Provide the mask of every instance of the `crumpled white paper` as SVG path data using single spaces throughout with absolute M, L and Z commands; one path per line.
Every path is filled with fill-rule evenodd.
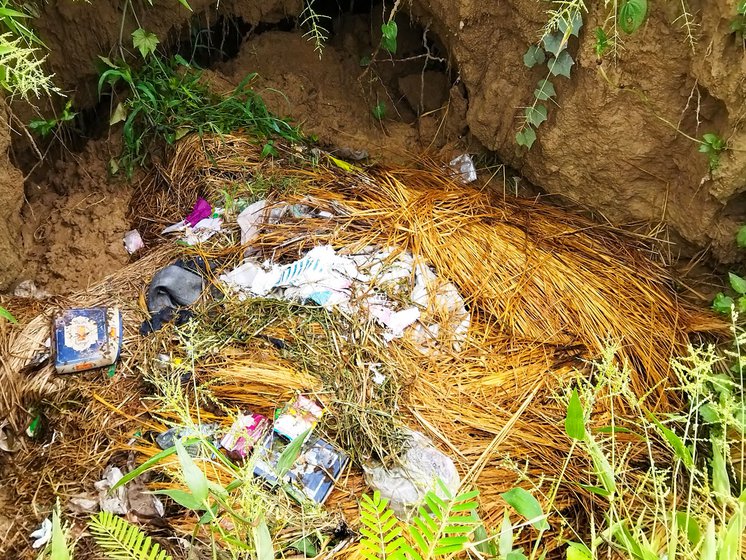
M 39 528 L 30 534 L 30 538 L 34 540 L 32 544 L 32 548 L 37 549 L 43 547 L 51 540 L 52 534 L 52 522 L 50 518 L 46 518 L 42 523 Z

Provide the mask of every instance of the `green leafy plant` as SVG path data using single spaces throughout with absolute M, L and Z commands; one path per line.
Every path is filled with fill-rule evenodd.
M 322 24 L 322 19 L 331 19 L 329 16 L 316 12 L 313 6 L 314 0 L 306 0 L 304 8 L 299 17 L 301 27 L 309 29 L 303 36 L 314 43 L 314 48 L 318 53 L 321 58 L 324 46 L 327 40 L 329 34 L 327 30 Z
M 28 127 L 42 136 L 45 137 L 57 129 L 73 120 L 77 116 L 77 112 L 72 111 L 72 100 L 68 100 L 64 107 L 60 116 L 49 118 L 51 119 L 40 119 L 30 121 Z
M 381 25 L 381 31 L 382 35 L 381 40 L 381 47 L 392 54 L 396 53 L 397 49 L 397 42 L 398 28 L 395 21 L 392 20 Z
M 138 49 L 144 59 L 155 53 L 159 41 L 156 35 L 138 27 L 132 34 L 133 46 Z
M 535 90 L 533 104 L 523 108 L 523 120 L 522 125 L 515 137 L 517 144 L 530 149 L 537 138 L 536 130 L 548 117 L 548 108 L 542 102 L 551 101 L 556 95 L 554 84 L 549 80 L 553 77 L 562 76 L 569 78 L 574 61 L 567 49 L 568 42 L 571 36 L 577 36 L 583 24 L 581 9 L 585 9 L 584 3 L 580 2 L 569 6 L 564 6 L 561 11 L 556 12 L 555 19 L 547 27 L 541 41 L 541 45 L 531 45 L 523 56 L 524 65 L 530 68 L 540 65 L 546 64 L 547 70 L 547 75 L 539 81 Z
M 730 316 L 734 308 L 739 313 L 746 313 L 746 279 L 734 273 L 729 272 L 729 283 L 730 287 L 735 294 L 735 297 L 721 292 L 718 293 L 713 300 L 712 307 L 718 313 Z M 736 238 L 736 242 L 739 248 L 746 248 L 746 226 L 742 226 L 737 233 Z
M 476 499 L 480 493 L 476 490 L 453 496 L 439 479 L 437 483 L 438 492 L 430 491 L 425 495 L 425 504 L 419 508 L 418 514 L 407 526 L 412 545 L 402 536 L 402 528 L 398 527 L 392 511 L 387 508 L 387 501 L 376 492 L 372 498 L 366 495 L 360 500 L 362 529 L 361 552 L 367 560 L 397 560 L 406 558 L 413 560 L 428 560 L 442 556 L 451 556 L 466 549 L 470 542 L 470 538 L 482 524 L 475 512 L 479 508 Z
M 739 38 L 743 41 L 746 36 L 746 0 L 740 0 L 737 6 L 735 17 L 731 20 L 730 27 L 731 31 Z
M 226 134 L 240 129 L 267 140 L 277 136 L 292 142 L 302 141 L 300 132 L 288 123 L 270 113 L 260 96 L 250 86 L 256 74 L 249 74 L 230 94 L 223 96 L 215 94 L 201 81 L 201 73 L 179 56 L 163 63 L 154 56 L 149 56 L 139 69 L 133 69 L 123 63 L 117 64 L 106 58 L 100 57 L 104 67 L 99 79 L 99 95 L 107 84 L 112 88 L 122 83 L 128 88 L 129 97 L 115 106 L 110 121 L 111 126 L 123 121 L 122 135 L 124 143 L 122 155 L 112 166 L 114 172 L 122 167 L 129 177 L 136 166 L 145 164 L 151 150 L 160 139 L 171 145 L 187 134 Z M 151 38 L 140 46 L 149 52 L 154 46 Z M 268 154 L 275 153 L 268 148 Z
M 2 318 L 13 324 L 17 324 L 17 320 L 16 319 L 8 310 L 1 306 L 0 307 L 0 318 Z
M 372 497 L 364 493 L 359 503 L 360 509 L 361 528 L 360 532 L 363 537 L 360 542 L 360 554 L 368 560 L 399 560 L 404 558 L 404 551 L 407 545 L 406 541 L 402 535 L 402 528 L 391 510 L 387 508 L 388 500 L 381 497 L 379 491 L 375 491 Z
M 710 170 L 713 171 L 719 167 L 720 163 L 720 155 L 726 148 L 725 141 L 718 135 L 714 133 L 709 133 L 703 135 L 698 151 L 707 155 Z
M 384 101 L 380 101 L 370 110 L 374 118 L 380 121 L 386 117 L 386 105 Z
M 172 557 L 148 536 L 143 533 L 137 526 L 109 512 L 103 511 L 89 519 L 88 526 L 96 544 L 101 548 L 105 556 L 110 560 L 172 560 Z
M 631 34 L 638 30 L 644 21 L 647 14 L 647 0 L 621 0 L 618 6 L 618 17 L 619 25 L 626 33 Z
M 597 57 L 600 58 L 608 51 L 609 47 L 609 38 L 607 34 L 603 28 L 597 27 L 594 31 L 596 42 L 594 48 Z
M 23 8 L 9 0 L 0 0 L 0 87 L 11 95 L 18 95 L 27 100 L 30 93 L 38 97 L 60 92 L 52 82 L 52 75 L 46 73 L 43 68 L 46 56 L 40 54 L 44 46 L 35 33 L 25 22 L 30 18 L 30 14 Z
M 651 413 L 629 387 L 627 369 L 615 363 L 613 346 L 606 350 L 592 377 L 585 376 L 567 398 L 566 432 L 573 442 L 570 455 L 577 446 L 589 455 L 600 486 L 581 486 L 597 496 L 599 511 L 591 512 L 598 521 L 591 526 L 591 542 L 569 542 L 566 549 L 568 560 L 585 560 L 605 556 L 598 548 L 609 542 L 623 557 L 638 560 L 678 559 L 691 560 L 741 558 L 741 536 L 746 524 L 746 492 L 743 488 L 743 456 L 739 466 L 730 451 L 734 447 L 743 449 L 746 427 L 742 389 L 744 360 L 740 353 L 746 337 L 736 333 L 735 350 L 729 354 L 738 360 L 729 375 L 719 374 L 717 364 L 721 361 L 712 347 L 690 350 L 690 356 L 673 361 L 672 368 L 681 385 L 677 389 L 687 396 L 687 406 L 682 412 L 661 416 Z M 590 424 L 595 404 L 603 399 L 620 399 L 624 401 L 624 414 L 615 413 L 612 405 L 611 426 L 592 428 Z M 640 478 L 628 478 L 625 446 L 643 445 L 649 450 L 647 471 Z M 659 446 L 655 441 L 665 444 L 669 452 Z

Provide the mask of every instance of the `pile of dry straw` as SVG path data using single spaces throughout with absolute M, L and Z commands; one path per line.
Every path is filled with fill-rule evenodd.
M 457 350 L 425 356 L 404 339 L 385 344 L 364 336 L 351 340 L 324 315 L 302 325 L 287 309 L 255 308 L 227 300 L 198 305 L 199 322 L 193 336 L 220 349 L 204 353 L 193 372 L 219 403 L 201 415 L 229 425 L 225 410 L 247 408 L 268 414 L 297 390 L 316 390 L 332 410 L 323 432 L 357 457 L 384 453 L 394 445 L 393 422 L 376 421 L 371 409 L 383 409 L 428 436 L 454 460 L 465 481 L 481 490 L 482 515 L 490 529 L 498 526 L 506 504 L 497 495 L 529 479 L 539 486 L 539 500 L 566 460 L 570 443 L 562 428 L 566 409 L 560 397 L 578 376 L 591 374 L 585 359 L 595 359 L 610 342 L 619 345 L 618 358 L 632 370 L 631 385 L 652 410 L 676 407 L 679 398 L 671 389 L 670 357 L 684 353 L 691 336 L 719 329 L 720 325 L 678 301 L 666 272 L 648 258 L 642 239 L 597 224 L 535 200 L 520 200 L 466 186 L 432 164 L 418 169 L 344 168 L 322 154 L 315 166 L 290 149 L 281 158 L 262 159 L 259 147 L 240 137 L 194 138 L 180 142 L 170 164 L 136 196 L 133 212 L 148 241 L 165 224 L 180 220 L 199 194 L 215 201 L 246 194 L 256 183 L 270 184 L 269 200 L 301 203 L 329 211 L 335 217 L 265 226 L 257 245 L 265 258 L 295 260 L 313 246 L 326 243 L 349 253 L 370 245 L 398 247 L 425 258 L 441 277 L 453 281 L 466 301 L 472 318 L 468 340 Z M 144 339 L 136 330 L 146 315 L 143 294 L 151 275 L 180 253 L 197 253 L 230 268 L 239 261 L 245 247 L 214 239 L 196 249 L 161 243 L 143 257 L 80 295 L 41 302 L 5 300 L 21 324 L 0 323 L 0 416 L 19 434 L 36 411 L 43 409 L 48 423 L 41 443 L 19 436 L 20 450 L 5 457 L 4 475 L 19 497 L 4 504 L 5 513 L 14 519 L 0 547 L 19 555 L 28 546 L 27 534 L 47 514 L 54 493 L 63 499 L 89 488 L 110 460 L 141 462 L 159 449 L 136 435 L 162 430 L 169 411 L 156 418 L 146 397 L 153 388 L 141 381 L 156 354 L 181 355 L 171 328 Z M 123 310 L 126 335 L 122 356 L 113 379 L 100 372 L 60 377 L 48 365 L 30 374 L 22 370 L 47 337 L 50 314 L 59 307 L 117 305 Z M 571 461 L 554 504 L 579 529 L 587 523 L 584 506 L 591 499 L 576 483 L 594 484 L 588 461 L 579 456 Z M 366 491 L 358 466 L 351 467 L 326 505 L 330 511 L 341 511 L 354 528 L 360 495 Z M 372 391 L 358 362 L 373 358 L 388 366 L 394 389 L 383 403 Z M 318 340 L 291 358 L 267 342 L 268 336 L 290 341 Z M 170 522 L 185 533 L 193 528 L 195 517 L 173 517 Z M 592 422 L 603 426 L 609 411 L 596 410 Z M 631 450 L 628 461 L 632 467 L 648 455 Z M 231 331 L 233 339 L 214 342 L 215 334 Z M 141 453 L 129 457 L 131 441 Z

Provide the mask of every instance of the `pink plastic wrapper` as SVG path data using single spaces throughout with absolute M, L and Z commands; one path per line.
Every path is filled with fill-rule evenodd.
M 262 439 L 269 429 L 269 422 L 267 418 L 259 414 L 250 413 L 246 415 L 240 414 L 230 429 L 222 439 L 220 445 L 232 455 L 244 459 L 258 442 Z
M 189 226 L 194 226 L 202 220 L 211 216 L 212 214 L 212 208 L 209 202 L 200 197 L 195 204 L 192 211 L 184 220 Z

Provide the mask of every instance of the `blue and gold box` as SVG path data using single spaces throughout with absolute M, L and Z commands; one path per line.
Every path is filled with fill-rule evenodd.
M 120 311 L 116 308 L 96 307 L 98 308 L 68 309 L 55 316 L 53 323 L 53 337 L 55 349 L 55 368 L 58 373 L 73 373 L 110 365 L 118 359 L 122 343 L 122 320 Z

